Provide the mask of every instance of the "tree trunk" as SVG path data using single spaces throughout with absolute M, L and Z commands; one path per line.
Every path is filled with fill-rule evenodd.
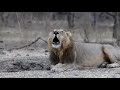
M 74 13 L 70 12 L 67 12 L 67 16 L 68 26 L 69 28 L 73 28 L 74 26 Z
M 113 31 L 113 39 L 114 37 L 117 41 L 116 40 L 117 45 L 119 45 L 120 35 L 119 36 L 120 30 L 119 31 L 120 27 L 119 25 L 120 25 L 119 21 L 119 17 L 118 12 L 115 12 L 114 22 Z
M 96 12 L 93 12 L 93 21 L 92 25 L 94 30 L 96 29 L 96 25 L 97 21 Z
M 117 31 L 118 25 L 117 14 L 114 16 L 114 20 L 113 33 L 113 38 L 117 39 Z

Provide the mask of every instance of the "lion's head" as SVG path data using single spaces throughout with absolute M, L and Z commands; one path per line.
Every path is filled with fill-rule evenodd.
M 62 29 L 54 29 L 53 31 L 49 33 L 48 43 L 50 47 L 51 45 L 51 49 L 52 48 L 58 49 L 64 47 L 65 48 L 66 46 L 67 48 L 70 43 L 72 34 L 69 32 L 67 32 Z

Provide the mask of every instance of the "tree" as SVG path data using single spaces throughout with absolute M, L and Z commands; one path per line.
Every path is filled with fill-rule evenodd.
M 92 25 L 94 30 L 95 30 L 97 21 L 97 12 L 92 12 L 93 16 L 93 20 Z
M 119 45 L 120 37 L 119 32 L 120 32 L 119 28 L 120 30 L 120 26 L 118 25 L 120 25 L 119 18 L 119 12 L 105 12 L 112 17 L 114 21 L 113 30 L 113 38 L 117 39 L 116 40 L 117 45 Z
M 73 28 L 74 26 L 74 12 L 66 12 L 67 17 L 68 25 L 69 28 Z
M 114 38 L 118 39 L 117 35 L 118 37 L 117 32 L 119 29 L 119 15 L 118 14 L 120 13 L 116 12 L 112 13 L 108 12 L 105 12 L 112 17 L 114 21 L 113 30 L 113 38 Z
M 6 26 L 8 24 L 9 12 L 1 12 L 0 15 L 2 21 Z

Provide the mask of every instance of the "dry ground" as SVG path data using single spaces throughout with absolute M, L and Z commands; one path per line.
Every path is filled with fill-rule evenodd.
M 43 49 L 35 50 L 27 50 L 23 49 L 25 50 L 18 50 L 8 51 L 4 51 L 4 50 L 0 52 L 0 78 L 120 78 L 120 68 L 99 68 L 95 69 L 77 70 L 72 70 L 60 72 L 52 72 L 48 69 L 50 69 L 50 64 L 48 58 L 48 52 Z

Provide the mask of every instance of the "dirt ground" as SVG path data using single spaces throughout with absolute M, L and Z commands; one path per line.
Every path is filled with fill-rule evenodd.
M 49 71 L 37 70 L 39 71 L 30 71 L 16 72 L 6 73 L 8 72 L 0 73 L 0 78 L 120 78 L 120 68 L 115 68 L 117 69 L 100 69 L 84 70 L 80 71 L 78 70 L 72 71 L 68 71 L 57 73 L 52 73 Z
M 76 70 L 72 70 L 72 69 L 67 71 L 57 72 L 51 72 L 50 67 L 50 63 L 48 59 L 48 54 L 47 50 L 41 49 L 36 50 L 30 49 L 32 50 L 23 49 L 25 50 L 21 49 L 23 50 L 16 50 L 10 51 L 4 50 L 0 52 L 0 78 L 120 78 L 120 68 L 98 68 L 94 69 Z

